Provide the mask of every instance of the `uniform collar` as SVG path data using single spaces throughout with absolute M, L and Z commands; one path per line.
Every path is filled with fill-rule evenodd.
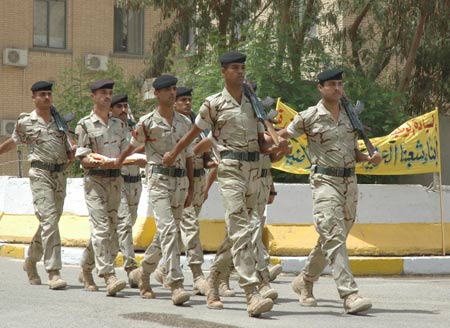
M 236 106 L 242 106 L 244 103 L 249 102 L 243 91 L 242 94 L 241 104 L 239 104 L 235 98 L 231 96 L 231 95 L 225 87 L 224 88 L 222 92 L 222 97 L 227 101 L 232 103 Z

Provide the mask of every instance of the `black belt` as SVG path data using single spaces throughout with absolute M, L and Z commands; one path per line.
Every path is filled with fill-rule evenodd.
M 169 167 L 156 166 L 152 166 L 152 171 L 153 173 L 157 173 L 173 177 L 182 177 L 186 176 L 186 170 L 181 168 Z
M 262 168 L 260 177 L 267 177 L 269 173 L 269 170 L 271 169 L 263 169 Z
M 228 151 L 224 151 L 220 152 L 221 159 L 232 159 L 246 161 L 252 162 L 259 161 L 260 153 L 258 152 L 243 152 Z
M 87 174 L 92 176 L 111 177 L 119 177 L 121 174 L 121 170 L 119 169 L 104 169 L 98 170 L 98 169 L 96 170 L 89 170 Z
M 354 175 L 355 173 L 355 169 L 354 167 L 350 168 L 340 168 L 330 167 L 316 166 L 314 169 L 314 173 L 318 173 L 336 177 L 349 177 Z
M 200 177 L 205 175 L 205 170 L 203 169 L 194 169 L 193 172 L 193 176 L 196 177 Z
M 140 181 L 141 180 L 141 176 L 137 175 L 139 176 L 122 175 L 122 176 L 124 180 L 124 182 L 129 183 L 135 183 Z
M 31 167 L 34 168 L 36 168 L 44 170 L 51 172 L 61 172 L 64 170 L 65 166 L 65 164 L 45 163 L 46 162 L 36 161 L 32 161 L 31 163 Z

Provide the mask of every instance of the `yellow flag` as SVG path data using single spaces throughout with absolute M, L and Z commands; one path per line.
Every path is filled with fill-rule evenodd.
M 367 163 L 358 163 L 356 167 L 357 174 L 376 175 L 393 175 L 416 174 L 436 172 L 440 172 L 439 147 L 440 147 L 439 132 L 438 109 L 435 110 L 407 121 L 388 135 L 383 137 L 372 138 L 371 141 L 376 149 L 381 155 L 383 159 L 381 163 L 377 166 Z M 309 174 L 309 169 L 311 165 L 307 143 L 307 137 L 304 135 L 299 138 L 290 140 L 293 147 L 293 152 L 278 162 L 272 165 L 273 168 L 296 174 Z M 286 127 L 294 118 L 297 112 L 288 106 L 283 104 L 279 98 L 277 104 L 277 109 L 278 113 L 277 118 L 278 122 L 276 126 L 280 128 Z M 359 145 L 361 150 L 365 151 L 365 146 L 362 140 L 359 140 Z

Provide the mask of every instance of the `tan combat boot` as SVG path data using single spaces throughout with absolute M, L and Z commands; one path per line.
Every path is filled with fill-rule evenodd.
M 346 313 L 353 314 L 369 310 L 372 306 L 372 304 L 370 300 L 366 298 L 361 297 L 358 293 L 353 293 L 344 298 L 344 309 Z
M 39 276 L 37 271 L 36 262 L 31 261 L 29 258 L 26 258 L 23 265 L 23 269 L 27 274 L 29 282 L 32 285 L 41 285 L 41 280 Z
M 61 278 L 59 270 L 52 270 L 48 272 L 49 276 L 48 284 L 50 289 L 55 290 L 59 290 L 64 289 L 67 287 L 67 283 Z
M 219 282 L 220 284 L 219 276 L 219 272 L 218 272 L 213 269 L 214 270 L 211 270 L 210 274 L 207 280 L 208 286 L 207 295 L 206 293 L 207 301 L 207 307 L 210 309 L 216 309 L 218 310 L 223 309 L 223 304 L 220 299 L 219 292 Z
M 125 269 L 127 273 L 130 288 L 138 288 L 139 286 L 139 284 L 141 272 L 139 269 L 140 268 L 127 268 L 129 269 Z
M 277 264 L 275 265 L 270 267 L 269 270 L 269 281 L 272 282 L 276 279 L 279 274 L 281 274 L 282 270 L 282 266 L 281 264 Z
M 266 270 L 260 271 L 258 272 L 261 282 L 258 287 L 258 291 L 263 298 L 268 298 L 274 301 L 278 298 L 278 293 L 275 289 L 271 288 L 269 281 L 270 278 L 268 269 L 264 269 Z
M 256 285 L 252 285 L 243 288 L 245 292 L 247 300 L 247 311 L 250 317 L 259 317 L 263 313 L 268 312 L 272 309 L 273 305 L 273 301 L 269 298 L 264 298 L 259 294 L 257 290 Z
M 98 287 L 95 283 L 92 273 L 92 271 L 82 269 L 79 274 L 78 279 L 79 282 L 84 284 L 84 287 L 86 291 L 95 292 L 93 291 L 98 291 Z
M 160 283 L 163 287 L 163 288 L 170 289 L 170 287 L 167 282 L 167 276 L 165 267 L 161 266 L 160 266 L 156 268 L 156 269 L 153 273 L 155 280 Z
M 171 286 L 172 296 L 172 300 L 174 305 L 181 305 L 186 302 L 189 301 L 190 297 L 189 293 L 185 291 L 183 285 L 182 281 L 175 281 Z
M 309 307 L 313 307 L 317 306 L 317 302 L 313 295 L 313 282 L 311 281 L 305 280 L 302 274 L 300 274 L 293 280 L 292 284 L 292 288 L 299 296 L 299 302 L 302 306 Z
M 142 267 L 137 269 L 140 272 L 135 275 L 139 275 L 139 284 L 138 282 L 141 297 L 145 299 L 154 299 L 155 295 L 150 285 L 150 276 L 151 275 L 146 272 L 144 272 Z
M 196 295 L 206 295 L 207 293 L 208 288 L 208 284 L 203 273 L 202 269 L 200 264 L 194 264 L 196 265 L 191 265 L 191 269 L 193 276 L 193 294 Z
M 107 293 L 108 296 L 113 296 L 117 295 L 115 294 L 120 291 L 126 287 L 126 282 L 122 280 L 118 280 L 115 275 L 116 274 L 105 274 L 104 277 L 106 285 Z
M 223 297 L 234 297 L 235 295 L 235 291 L 232 289 L 231 289 L 229 281 L 230 277 L 230 271 L 220 277 L 219 280 L 220 281 L 219 286 L 219 295 Z

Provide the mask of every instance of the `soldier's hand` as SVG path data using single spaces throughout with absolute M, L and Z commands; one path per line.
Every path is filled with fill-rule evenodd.
M 368 158 L 368 162 L 372 164 L 377 165 L 382 161 L 382 157 L 380 153 L 376 151 L 375 151 L 372 156 L 369 156 Z
M 171 154 L 171 152 L 166 152 L 163 157 L 163 164 L 167 166 L 172 166 L 174 164 L 176 157 Z
M 286 154 L 288 153 L 288 148 L 290 144 L 288 140 L 282 137 L 279 137 L 278 142 L 279 140 L 278 150 L 283 153 Z
M 193 196 L 193 190 L 194 189 L 190 188 L 189 187 L 188 192 L 184 205 L 184 208 L 186 208 L 190 206 L 192 202 Z

